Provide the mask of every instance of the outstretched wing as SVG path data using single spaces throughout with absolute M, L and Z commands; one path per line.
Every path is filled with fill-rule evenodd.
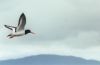
M 16 31 L 20 31 L 25 29 L 24 28 L 26 23 L 26 18 L 24 13 L 22 13 L 19 19 L 19 21 Z
M 17 32 L 15 31 L 16 29 L 16 27 L 7 25 L 4 25 L 5 27 L 13 31 L 13 32 Z

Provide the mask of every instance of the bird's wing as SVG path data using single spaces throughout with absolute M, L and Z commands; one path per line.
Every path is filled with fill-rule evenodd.
M 4 25 L 5 27 L 11 30 L 14 30 L 12 29 L 17 27 L 6 25 Z
M 16 27 L 7 25 L 4 25 L 5 27 L 13 31 L 14 32 L 16 32 Z
M 16 31 L 20 31 L 25 29 L 24 28 L 26 23 L 26 18 L 24 14 L 25 13 L 22 13 L 19 19 L 19 21 Z

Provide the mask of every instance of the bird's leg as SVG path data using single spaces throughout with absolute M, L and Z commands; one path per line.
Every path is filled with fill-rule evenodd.
M 15 37 L 11 34 L 10 33 L 7 37 L 11 38 Z
M 8 37 L 12 36 L 12 34 L 10 34 L 6 37 Z
M 13 38 L 15 36 L 11 36 L 8 38 Z

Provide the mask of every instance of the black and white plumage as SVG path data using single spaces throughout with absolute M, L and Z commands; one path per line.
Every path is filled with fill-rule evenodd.
M 13 31 L 12 32 L 12 33 L 7 36 L 7 37 L 11 38 L 19 36 L 21 36 L 25 35 L 29 33 L 36 34 L 30 31 L 32 30 L 27 29 L 27 30 L 24 29 L 26 24 L 26 18 L 24 13 L 22 13 L 19 19 L 19 21 L 17 27 L 6 25 L 4 25 L 5 27 Z

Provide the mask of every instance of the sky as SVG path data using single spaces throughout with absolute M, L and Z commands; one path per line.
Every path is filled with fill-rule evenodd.
M 67 56 L 74 56 L 83 58 L 88 59 L 99 60 L 100 62 L 100 24 L 100 10 L 99 5 L 100 7 L 100 1 L 98 0 L 8 0 L 2 0 L 4 1 L 0 1 L 0 60 L 5 60 L 21 58 L 34 55 L 47 54 L 51 54 Z M 21 13 L 24 13 L 26 16 L 27 22 L 26 29 L 30 29 L 37 34 L 34 35 L 30 34 L 29 34 L 25 36 L 9 39 L 6 37 L 11 31 L 5 28 L 4 26 L 5 24 L 10 25 L 16 26 L 20 17 Z

